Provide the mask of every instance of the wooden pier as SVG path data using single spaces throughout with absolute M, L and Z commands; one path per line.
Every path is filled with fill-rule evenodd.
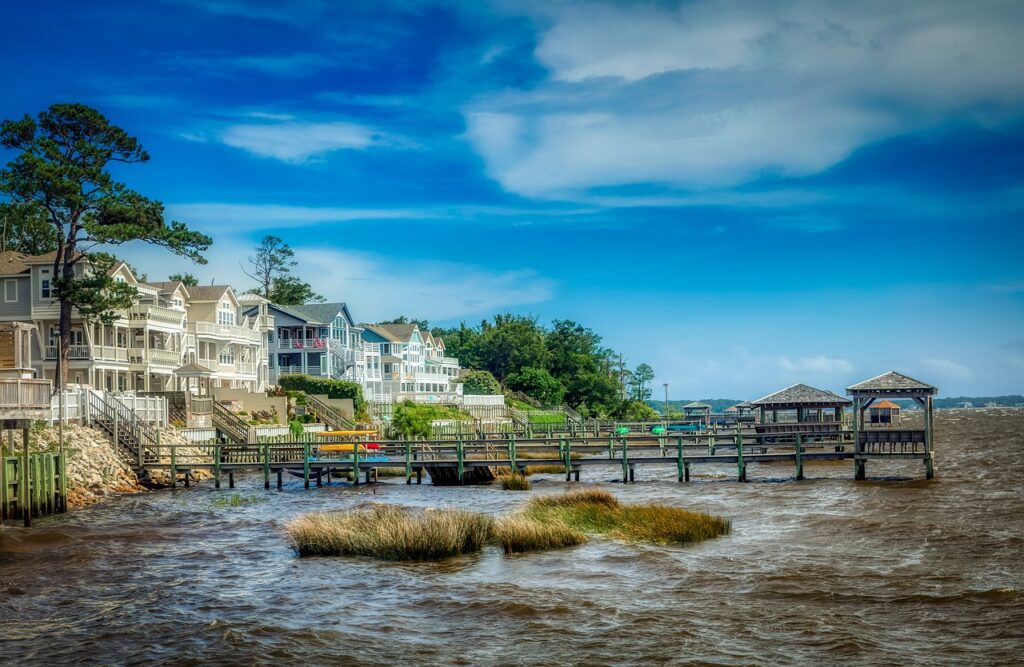
M 673 435 L 633 434 L 567 435 L 533 438 L 517 438 L 513 435 L 479 439 L 376 441 L 377 448 L 364 450 L 362 446 L 349 452 L 321 451 L 321 445 L 338 444 L 338 440 L 267 442 L 197 445 L 159 445 L 155 451 L 147 448 L 143 460 L 144 468 L 166 470 L 175 484 L 181 476 L 187 485 L 192 470 L 208 470 L 219 488 L 225 475 L 232 487 L 236 470 L 262 471 L 265 489 L 275 480 L 279 489 L 285 473 L 302 476 L 306 488 L 329 481 L 332 472 L 350 475 L 357 484 L 375 479 L 379 468 L 401 468 L 407 483 L 422 483 L 423 472 L 444 471 L 444 476 L 467 482 L 473 469 L 482 468 L 524 471 L 529 466 L 559 466 L 567 480 L 578 479 L 584 466 L 615 466 L 624 483 L 635 482 L 638 468 L 649 466 L 674 466 L 678 482 L 689 482 L 693 466 L 714 465 L 735 466 L 737 481 L 747 481 L 749 466 L 761 463 L 789 463 L 797 480 L 804 479 L 804 463 L 816 461 L 852 461 L 854 476 L 859 478 L 868 461 L 922 460 L 928 479 L 933 470 L 931 443 L 923 430 L 894 430 L 861 432 L 857 440 L 854 431 L 759 433 L 749 429 Z

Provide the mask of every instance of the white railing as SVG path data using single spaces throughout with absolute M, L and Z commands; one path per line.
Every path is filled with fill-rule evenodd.
M 92 347 L 92 355 L 94 359 L 108 361 L 117 361 L 126 362 L 128 359 L 128 348 L 109 345 L 97 345 Z
M 399 403 L 407 401 L 411 401 L 415 403 L 442 404 L 457 404 L 461 403 L 462 395 L 452 392 L 440 392 L 430 393 L 425 392 L 421 393 L 404 393 L 396 394 L 394 398 L 394 403 Z
M 136 348 L 128 348 L 128 361 L 133 364 L 144 364 L 149 363 L 170 366 L 179 366 L 181 363 L 181 352 L 171 350 Z
M 108 395 L 107 401 L 113 400 L 119 402 L 136 416 L 140 421 L 161 426 L 167 426 L 168 420 L 168 403 L 166 398 L 161 396 L 139 396 L 131 394 Z
M 474 395 L 464 394 L 462 397 L 464 406 L 501 406 L 505 405 L 505 399 L 504 395 Z
M 128 308 L 127 315 L 127 319 L 131 322 L 148 322 L 173 326 L 183 328 L 185 323 L 185 313 L 180 311 L 153 305 L 139 305 Z
M 197 335 L 222 338 L 228 338 L 243 341 L 247 343 L 258 343 L 262 342 L 262 332 L 235 325 L 223 325 L 211 322 L 196 321 L 189 323 L 189 330 Z
M 285 425 L 262 425 L 252 427 L 254 434 L 257 438 L 266 437 L 277 437 L 289 435 L 291 432 L 289 426 Z M 312 423 L 308 424 L 303 424 L 303 433 L 318 433 L 326 430 L 326 426 L 321 423 Z
M 90 347 L 87 345 L 69 345 L 69 359 L 75 360 L 82 359 L 90 359 Z M 45 356 L 46 360 L 56 360 L 58 353 L 58 345 L 49 345 L 45 347 Z
M 63 408 L 63 418 L 65 421 L 74 420 L 79 421 L 86 417 L 86 401 L 81 390 L 75 389 L 67 389 L 61 394 L 55 394 L 51 397 L 50 424 L 59 422 L 62 417 L 62 406 Z
M 189 428 L 176 429 L 175 433 L 191 443 L 211 443 L 217 441 L 217 429 L 212 427 L 193 427 Z

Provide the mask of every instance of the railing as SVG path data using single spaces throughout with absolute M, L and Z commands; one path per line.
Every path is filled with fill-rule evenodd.
M 222 405 L 217 402 L 213 402 L 213 423 L 215 427 L 231 440 L 235 442 L 247 442 L 249 438 L 249 424 Z
M 144 396 L 121 394 L 113 398 L 118 401 L 135 415 L 140 421 L 150 424 L 166 427 L 168 423 L 168 402 L 166 398 L 161 396 Z
M 80 421 L 86 418 L 86 412 L 85 401 L 82 396 L 83 391 L 74 389 L 67 389 L 62 392 L 59 392 L 52 395 L 50 400 L 51 406 L 49 422 L 52 424 L 61 421 L 62 419 L 66 422 L 70 420 Z
M 109 345 L 94 345 L 91 352 L 93 359 L 108 361 L 119 361 L 126 362 L 128 359 L 128 348 Z
M 209 397 L 197 397 L 193 396 L 190 400 L 190 410 L 193 415 L 207 415 L 212 414 L 213 408 L 213 399 Z
M 150 348 L 129 348 L 127 356 L 130 363 L 135 364 L 156 364 L 176 367 L 181 365 L 181 352 L 179 351 Z
M 317 351 L 326 350 L 328 346 L 328 339 L 320 338 L 297 339 L 297 338 L 280 338 L 271 346 L 283 350 L 308 350 Z
M 437 404 L 456 405 L 461 403 L 462 395 L 450 392 L 436 392 L 434 393 L 423 392 L 419 393 L 402 393 L 395 395 L 394 402 L 398 403 L 408 401 L 416 403 Z
M 159 434 L 154 428 L 136 416 L 133 410 L 123 403 L 121 399 L 108 393 L 89 390 L 86 393 L 89 414 L 94 424 L 111 435 L 117 445 L 126 448 L 135 456 L 140 467 L 146 462 L 153 459 L 159 443 Z
M 69 359 L 75 360 L 88 359 L 91 357 L 91 351 L 89 345 L 69 345 Z M 49 345 L 45 347 L 45 356 L 46 360 L 56 360 L 58 356 L 58 345 Z
M 505 396 L 500 394 L 492 395 L 482 395 L 462 394 L 462 403 L 467 406 L 501 406 L 505 405 Z
M 49 380 L 35 379 L 2 378 L 0 382 L 0 408 L 48 409 L 50 405 L 51 384 Z
M 538 409 L 543 407 L 539 401 L 519 390 L 509 391 L 510 398 L 511 397 Z
M 307 405 L 312 408 L 319 415 L 320 419 L 335 429 L 341 430 L 355 427 L 353 422 L 346 418 L 335 408 L 319 398 L 315 396 L 307 394 Z
M 223 325 L 211 322 L 195 321 L 189 323 L 189 329 L 197 335 L 242 340 L 251 343 L 258 343 L 262 342 L 262 333 L 257 331 L 235 325 Z
M 131 322 L 150 322 L 169 325 L 179 327 L 184 327 L 185 323 L 185 312 L 152 305 L 140 305 L 129 308 L 127 312 L 127 319 Z
M 263 425 L 263 426 L 253 426 L 253 433 L 257 441 L 261 442 L 269 438 L 277 438 L 290 435 L 291 431 L 290 427 L 286 425 Z M 304 434 L 312 434 L 324 432 L 326 428 L 324 424 L 311 423 L 302 425 Z

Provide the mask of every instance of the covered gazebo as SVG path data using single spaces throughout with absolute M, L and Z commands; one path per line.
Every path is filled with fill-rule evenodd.
M 214 370 L 194 362 L 190 362 L 175 369 L 173 373 L 180 385 L 180 390 L 200 396 L 212 396 L 211 383 L 211 379 L 214 374 Z
M 894 371 L 891 371 L 848 387 L 847 394 L 853 397 L 854 407 L 853 427 L 857 453 L 864 455 L 869 445 L 878 446 L 888 444 L 892 450 L 898 444 L 902 452 L 909 446 L 912 450 L 909 455 L 922 458 L 925 462 L 926 478 L 931 479 L 933 475 L 932 446 L 933 430 L 933 396 L 939 391 L 936 387 Z M 922 430 L 897 428 L 881 429 L 866 429 L 865 413 L 878 403 L 879 398 L 913 399 L 924 409 L 924 422 Z M 856 458 L 855 479 L 865 479 L 866 458 Z M 917 454 L 915 450 L 918 445 L 923 446 L 923 453 Z
M 695 422 L 702 423 L 706 425 L 710 425 L 711 406 L 707 404 L 697 401 L 695 401 L 682 406 L 684 420 L 688 422 Z
M 807 431 L 822 432 L 832 432 L 841 430 L 844 408 L 852 404 L 850 400 L 826 390 L 817 389 L 804 384 L 796 384 L 751 402 L 752 406 L 760 411 L 760 423 L 755 427 L 758 433 L 778 433 Z
M 874 403 L 868 408 L 865 426 L 870 427 L 885 427 L 898 426 L 901 422 L 901 409 L 899 405 L 888 400 L 883 400 Z

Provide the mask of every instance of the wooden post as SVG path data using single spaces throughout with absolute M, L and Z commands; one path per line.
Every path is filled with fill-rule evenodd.
M 862 454 L 864 450 L 860 441 L 861 417 L 861 401 L 860 397 L 855 397 L 853 407 L 853 432 L 855 457 Z M 855 458 L 855 476 L 855 480 L 866 480 L 866 461 L 859 458 Z
M 303 466 L 304 486 L 305 490 L 310 488 L 310 460 L 309 462 L 310 449 L 308 441 L 303 441 Z M 358 443 L 355 443 L 354 448 L 358 449 Z
M 803 480 L 804 476 L 802 460 L 802 435 L 798 433 L 796 434 L 795 451 L 796 473 L 796 480 Z
M 683 436 L 679 435 L 677 438 L 677 481 L 682 482 L 684 479 L 685 466 L 684 462 L 683 443 Z
M 621 455 L 623 474 L 623 483 L 629 483 L 629 472 L 628 451 L 627 453 L 628 445 L 627 440 L 624 435 L 621 442 L 622 448 L 622 457 Z
M 171 465 L 170 470 L 171 484 L 172 488 L 176 488 L 177 473 L 176 460 L 176 449 L 175 445 L 170 445 L 170 453 Z
M 359 476 L 360 472 L 359 465 L 359 441 L 353 444 L 353 486 L 359 486 Z
M 566 481 L 571 481 L 571 443 L 569 440 L 565 440 L 563 445 L 564 449 L 563 456 L 566 477 Z
M 463 483 L 464 461 L 463 441 L 461 435 L 460 435 L 456 445 L 457 465 L 457 473 L 460 485 Z
M 277 471 L 277 489 L 280 490 L 283 488 L 283 470 L 279 468 Z
M 268 442 L 264 444 L 263 470 L 264 480 L 264 488 L 269 490 L 270 486 L 270 446 Z
M 735 437 L 735 442 L 737 453 L 738 479 L 739 482 L 743 482 L 747 481 L 743 450 L 743 436 L 738 431 Z
M 214 468 L 215 488 L 218 489 L 221 487 L 221 473 L 220 466 L 221 452 L 219 446 L 215 444 L 212 449 L 214 456 Z
M 410 440 L 406 440 L 405 445 L 405 471 L 406 483 L 407 485 L 411 484 L 412 470 L 411 464 L 412 462 L 412 444 Z
M 22 511 L 25 527 L 31 527 L 30 489 L 29 488 L 30 483 L 29 474 L 29 438 L 30 428 L 23 428 L 23 463 L 21 473 L 19 476 L 19 488 L 22 498 Z
M 229 489 L 235 489 L 234 471 L 230 469 L 229 469 L 228 473 L 229 481 Z
M 929 395 L 925 400 L 925 452 L 926 456 L 925 461 L 925 465 L 926 479 L 930 480 L 934 478 L 933 454 L 932 450 L 933 432 L 933 397 Z

